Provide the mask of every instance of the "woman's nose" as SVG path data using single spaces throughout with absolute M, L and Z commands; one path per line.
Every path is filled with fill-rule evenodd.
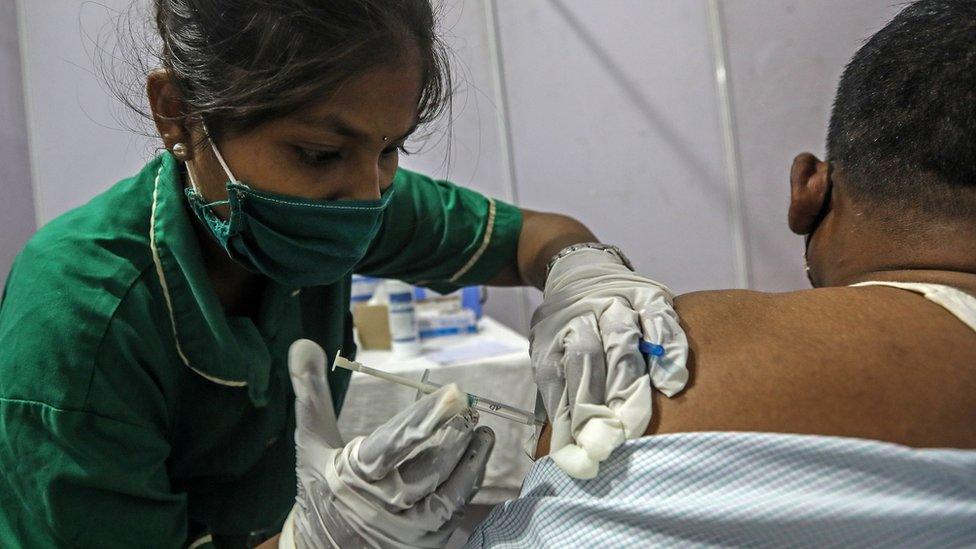
M 370 200 L 379 199 L 384 176 L 383 171 L 379 165 L 376 158 L 369 160 L 365 159 L 357 161 L 347 172 L 346 178 L 336 196 L 337 200 Z

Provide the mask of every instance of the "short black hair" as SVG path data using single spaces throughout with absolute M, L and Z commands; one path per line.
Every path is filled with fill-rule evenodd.
M 920 0 L 906 7 L 857 51 L 841 76 L 833 107 L 827 139 L 827 158 L 841 167 L 847 187 L 855 199 L 896 214 L 902 212 L 955 217 L 976 215 L 973 208 L 976 203 L 976 0 Z

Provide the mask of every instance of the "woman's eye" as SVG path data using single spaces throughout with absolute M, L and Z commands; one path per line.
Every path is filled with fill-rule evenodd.
M 321 150 L 298 147 L 297 148 L 300 160 L 304 163 L 314 166 L 321 166 L 332 162 L 339 159 L 341 155 L 338 151 Z

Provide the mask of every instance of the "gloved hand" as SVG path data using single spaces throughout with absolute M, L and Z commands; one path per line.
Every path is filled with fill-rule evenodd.
M 298 488 L 296 502 L 279 539 L 279 547 L 442 547 L 459 523 L 465 506 L 480 486 L 488 457 L 494 443 L 494 433 L 486 427 L 475 428 L 477 413 L 468 408 L 464 395 L 454 384 L 448 385 L 414 403 L 366 437 L 358 437 L 341 447 L 323 433 L 335 433 L 335 420 L 326 375 L 326 356 L 318 345 L 308 340 L 298 340 L 289 351 L 289 368 L 296 398 L 296 440 Z
M 672 305 L 672 294 L 665 286 L 634 273 L 614 256 L 604 251 L 584 249 L 572 253 L 554 263 L 545 285 L 543 302 L 533 316 L 531 332 L 531 357 L 535 379 L 552 426 L 549 456 L 569 475 L 583 479 L 595 477 L 603 460 L 624 441 L 642 436 L 652 415 L 651 386 L 671 397 L 683 389 L 687 381 L 687 340 Z M 637 349 L 641 338 L 664 347 L 664 355 L 646 357 Z

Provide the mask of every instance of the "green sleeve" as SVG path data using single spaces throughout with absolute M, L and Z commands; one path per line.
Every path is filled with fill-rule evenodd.
M 0 398 L 0 504 L 0 547 L 50 547 L 73 546 L 94 547 L 181 546 L 186 538 L 185 497 L 170 492 L 166 467 L 169 445 L 151 430 L 87 412 L 59 409 L 43 403 Z
M 170 419 L 159 362 L 150 359 L 160 345 L 153 336 L 153 318 L 145 310 L 146 299 L 125 300 L 107 324 L 96 314 L 83 314 L 84 302 L 71 298 L 77 291 L 64 294 L 58 307 L 39 309 L 21 291 L 16 301 L 10 295 L 4 305 L 0 351 L 0 547 L 178 547 L 187 541 L 187 497 L 172 490 L 166 464 L 172 450 L 167 432 Z
M 382 228 L 355 272 L 371 276 L 398 279 L 444 292 L 466 286 L 486 283 L 505 266 L 516 261 L 518 241 L 522 223 L 521 210 L 509 204 L 494 200 L 446 181 L 436 180 L 401 168 L 393 182 L 394 195 L 382 221 Z

